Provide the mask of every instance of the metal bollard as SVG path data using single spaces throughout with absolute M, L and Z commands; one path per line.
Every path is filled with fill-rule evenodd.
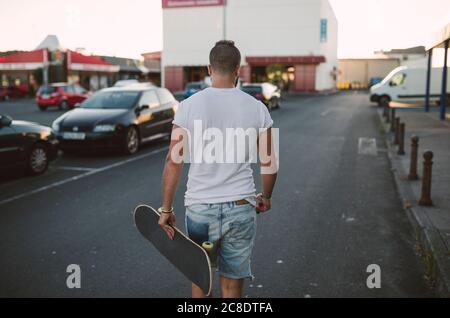
M 400 156 L 404 156 L 405 154 L 405 123 L 401 123 L 400 126 L 399 131 L 398 150 L 397 154 Z
M 400 129 L 400 119 L 401 118 L 397 117 L 395 119 L 395 128 L 394 143 L 395 145 L 399 145 Z
M 411 152 L 410 167 L 410 171 L 408 177 L 409 180 L 413 181 L 418 179 L 417 169 L 418 157 L 419 137 L 415 136 L 413 136 L 411 140 Z
M 421 206 L 432 206 L 433 204 L 431 197 L 432 172 L 432 168 L 433 162 L 432 160 L 434 155 L 432 151 L 428 151 L 423 154 L 424 159 L 423 166 L 423 171 L 422 190 L 421 197 L 418 204 Z
M 391 124 L 390 131 L 393 132 L 395 131 L 395 119 L 396 113 L 395 108 L 392 108 L 391 110 L 390 121 L 387 123 L 391 122 Z

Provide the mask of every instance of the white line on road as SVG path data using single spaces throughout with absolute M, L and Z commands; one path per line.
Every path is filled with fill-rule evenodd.
M 2 205 L 28 196 L 48 190 L 71 182 L 79 180 L 92 175 L 124 165 L 128 163 L 136 161 L 168 150 L 168 147 L 164 147 L 159 149 L 158 149 L 142 155 L 138 156 L 122 161 L 100 168 L 86 172 L 86 173 L 82 174 L 50 184 L 46 186 L 18 195 L 0 201 L 0 205 Z
M 97 169 L 95 168 L 77 167 L 64 166 L 56 166 L 55 169 L 61 170 L 78 171 L 92 171 Z
M 326 116 L 333 110 L 329 109 L 321 113 L 321 116 Z
M 376 139 L 372 138 L 359 138 L 358 147 L 358 154 L 362 155 L 366 155 L 377 156 L 378 154 Z

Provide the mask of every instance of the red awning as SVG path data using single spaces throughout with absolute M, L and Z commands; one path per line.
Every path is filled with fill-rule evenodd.
M 260 66 L 264 66 L 272 64 L 294 65 L 299 64 L 312 64 L 316 65 L 325 62 L 326 60 L 324 56 L 274 56 L 258 57 L 254 57 L 248 56 L 250 57 L 246 57 L 246 62 L 251 65 Z
M 120 67 L 115 65 L 113 65 L 96 56 L 87 56 L 73 51 L 67 50 L 67 66 L 69 70 L 82 71 L 104 72 L 113 73 L 118 72 Z
M 39 50 L 32 51 L 15 53 L 1 57 L 0 58 L 0 70 L 34 70 L 39 68 L 43 68 L 45 63 L 47 62 L 47 49 L 43 49 Z

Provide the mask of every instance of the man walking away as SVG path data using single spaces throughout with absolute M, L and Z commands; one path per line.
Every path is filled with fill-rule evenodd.
M 159 224 L 172 240 L 174 235 L 175 216 L 172 205 L 183 167 L 182 157 L 188 152 L 190 156 L 190 168 L 185 196 L 186 216 L 186 229 L 189 237 L 200 245 L 205 241 L 213 242 L 217 248 L 217 264 L 220 275 L 220 286 L 222 298 L 235 298 L 242 297 L 244 278 L 252 278 L 250 260 L 255 241 L 257 212 L 265 212 L 271 209 L 271 199 L 277 175 L 277 160 L 272 139 L 272 119 L 265 105 L 235 87 L 240 72 L 241 55 L 233 41 L 221 41 L 216 43 L 210 54 L 209 74 L 212 79 L 212 87 L 206 89 L 181 102 L 175 116 L 173 123 L 172 139 L 163 174 L 162 188 L 163 196 Z M 199 144 L 204 150 L 212 140 L 196 134 L 195 128 L 201 127 L 203 131 L 212 131 L 228 137 L 228 131 L 256 131 L 255 147 L 234 143 L 234 148 L 230 148 L 230 140 L 223 141 L 224 158 L 232 151 L 238 154 L 244 152 L 247 159 L 252 157 L 251 149 L 258 149 L 261 173 L 262 193 L 256 195 L 252 169 L 250 160 L 230 162 L 219 159 L 199 161 L 198 150 Z M 206 297 L 200 288 L 192 283 L 192 297 L 197 298 Z

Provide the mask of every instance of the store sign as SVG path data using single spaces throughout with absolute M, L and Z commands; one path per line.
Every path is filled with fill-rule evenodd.
M 213 6 L 221 6 L 225 5 L 225 0 L 162 0 L 162 6 L 164 9 L 171 8 L 179 8 L 192 7 Z

